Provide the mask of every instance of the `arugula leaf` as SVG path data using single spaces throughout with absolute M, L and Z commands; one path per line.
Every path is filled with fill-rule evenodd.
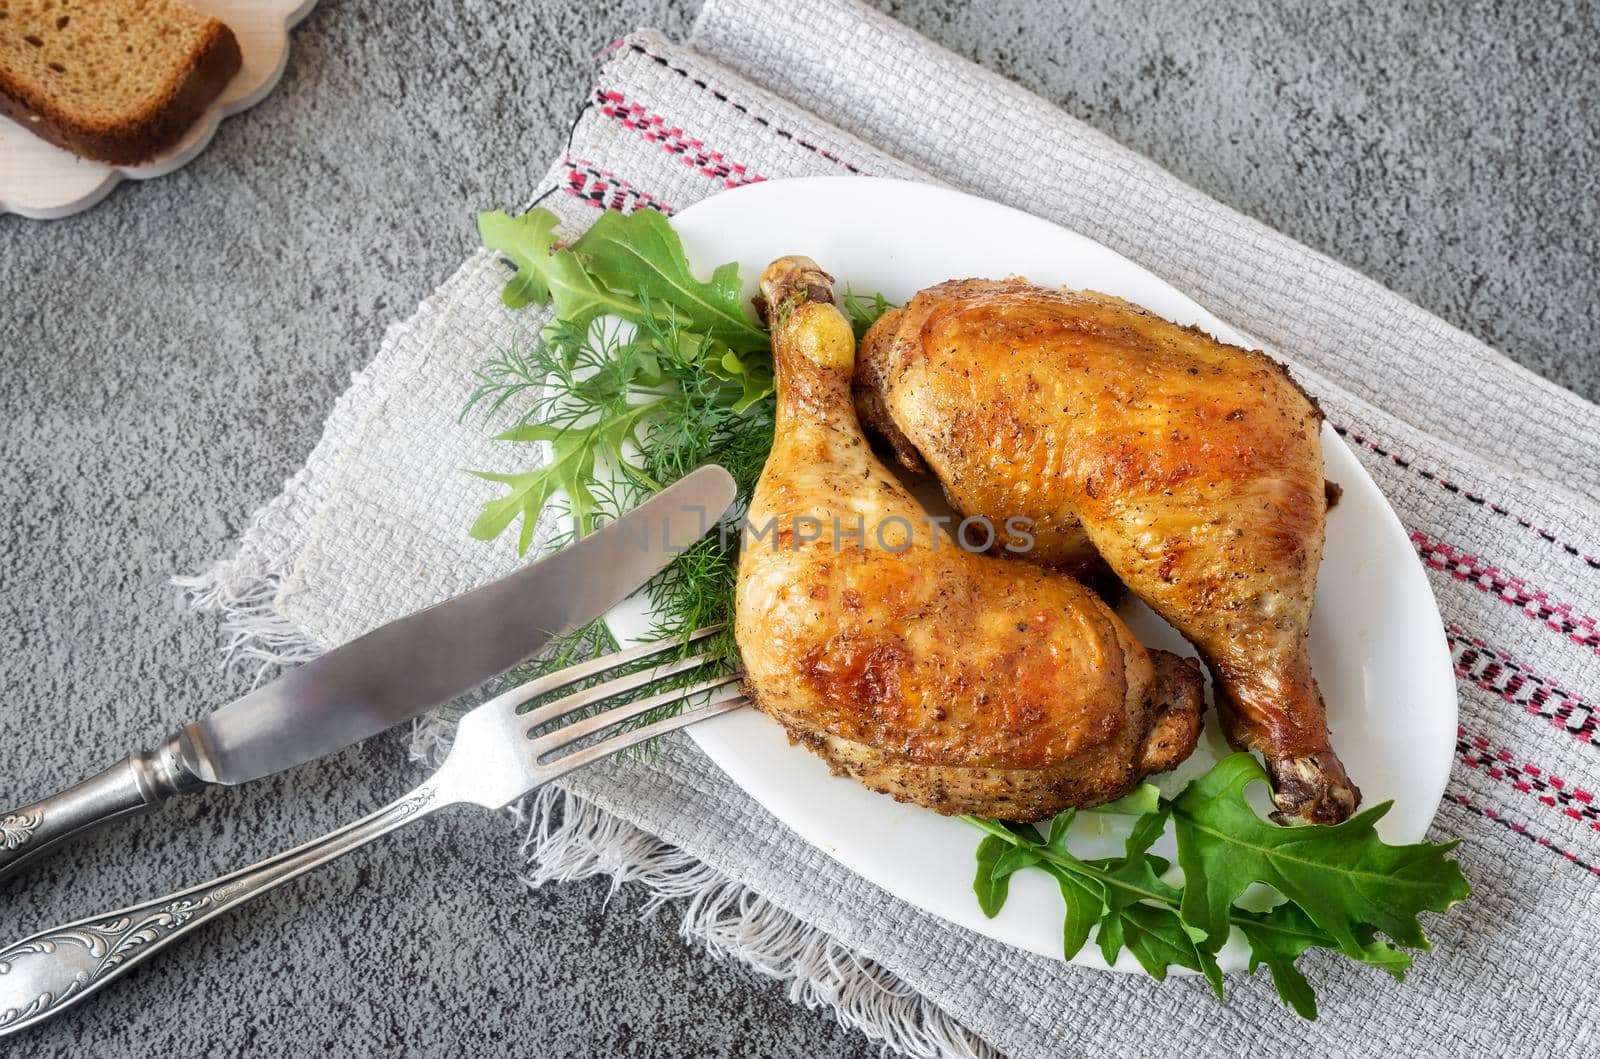
M 1262 965 L 1267 966 L 1276 990 L 1283 1002 L 1309 1021 L 1317 1017 L 1315 995 L 1310 983 L 1296 965 L 1296 958 L 1307 949 L 1317 945 L 1314 934 L 1303 934 L 1293 931 L 1276 931 L 1254 922 L 1253 916 L 1238 925 L 1250 945 L 1249 971 L 1253 973 Z M 1292 914 L 1300 912 L 1295 906 L 1288 904 L 1279 906 Z
M 1171 804 L 1185 882 L 1182 909 L 1185 920 L 1201 927 L 1216 944 L 1226 937 L 1232 904 L 1252 882 L 1265 882 L 1298 906 L 1352 958 L 1365 960 L 1370 941 L 1364 928 L 1374 928 L 1405 947 L 1424 950 L 1430 947 L 1416 914 L 1423 911 L 1443 912 L 1472 892 L 1457 863 L 1446 856 L 1455 843 L 1389 846 L 1378 837 L 1373 824 L 1387 812 L 1389 803 L 1369 808 L 1337 826 L 1283 827 L 1264 821 L 1245 800 L 1244 791 L 1251 783 L 1268 781 L 1263 767 L 1248 753 L 1235 753 L 1185 788 Z
M 520 515 L 524 520 L 518 541 L 518 555 L 526 555 L 541 511 L 557 492 L 563 494 L 579 535 L 592 531 L 601 508 L 592 488 L 597 453 L 606 452 L 620 459 L 625 441 L 636 441 L 639 424 L 655 410 L 650 404 L 633 405 L 588 426 L 576 429 L 541 423 L 525 424 L 496 436 L 496 440 L 551 443 L 552 457 L 546 465 L 529 472 L 511 474 L 471 471 L 474 476 L 509 486 L 509 495 L 487 502 L 468 533 L 478 540 L 494 540 Z
M 488 540 L 497 536 L 520 515 L 524 520 L 518 543 L 518 556 L 527 554 L 539 513 L 557 490 L 567 489 L 573 514 L 579 518 L 580 532 L 585 532 L 592 513 L 593 499 L 585 484 L 585 476 L 592 472 L 593 450 L 579 439 L 562 435 L 553 428 L 538 426 L 519 428 L 520 440 L 552 442 L 553 454 L 549 463 L 534 471 L 511 475 L 486 472 L 469 472 L 478 477 L 507 485 L 510 491 L 507 496 L 486 503 L 469 532 L 475 539 Z
M 1160 806 L 1161 798 L 1160 790 L 1154 784 L 1143 783 L 1127 795 L 1116 801 L 1095 807 L 1092 811 L 1097 813 L 1123 815 L 1141 817 L 1157 811 Z
M 1126 944 L 1147 974 L 1159 981 L 1164 980 L 1170 966 L 1180 966 L 1201 972 L 1220 1001 L 1224 997 L 1222 974 L 1214 952 L 1204 947 L 1202 943 L 1172 910 L 1144 903 L 1134 903 L 1121 910 L 1122 928 Z
M 1203 945 L 1204 932 L 1184 925 L 1177 912 L 1182 893 L 1158 878 L 1170 865 L 1147 850 L 1164 829 L 1166 808 L 1140 819 L 1126 842 L 1126 857 L 1105 861 L 1082 861 L 1065 848 L 1072 812 L 1064 813 L 1053 822 L 1049 838 L 1041 839 L 1033 828 L 963 817 L 990 833 L 980 845 L 980 865 L 974 887 L 985 913 L 992 916 L 1004 904 L 1010 874 L 1029 866 L 1039 866 L 1057 880 L 1067 906 L 1063 927 L 1063 951 L 1070 957 L 1085 944 L 1091 927 L 1098 924 L 1098 944 L 1108 963 L 1126 947 L 1152 977 L 1163 978 L 1174 964 L 1202 972 L 1220 994 L 1221 974 L 1213 952 Z
M 1042 858 L 1026 845 L 1013 846 L 1000 856 L 992 871 L 993 879 L 1004 879 L 1018 871 L 1039 864 Z
M 1070 808 L 1052 818 L 1045 842 L 1046 849 L 1052 851 L 1066 853 L 1071 824 L 1076 817 L 1078 809 L 1074 808 Z
M 1162 980 L 1174 965 L 1201 972 L 1221 999 L 1223 982 L 1216 955 L 1232 928 L 1237 928 L 1250 949 L 1249 971 L 1266 965 L 1281 999 L 1306 1019 L 1316 1018 L 1315 994 L 1295 960 L 1310 947 L 1338 951 L 1402 980 L 1412 958 L 1399 944 L 1426 951 L 1428 944 L 1415 920 L 1419 892 L 1429 894 L 1421 908 L 1450 904 L 1468 891 L 1457 865 L 1444 856 L 1454 845 L 1384 846 L 1369 825 L 1286 829 L 1267 824 L 1243 799 L 1244 788 L 1265 774 L 1248 754 L 1224 759 L 1169 802 L 1148 784 L 1123 800 L 1096 810 L 1136 816 L 1120 857 L 1086 861 L 1072 854 L 1066 843 L 1076 810 L 1057 815 L 1043 839 L 1033 827 L 962 816 L 984 832 L 979 878 L 994 909 L 994 887 L 1000 883 L 999 903 L 1003 905 L 1008 876 L 1031 865 L 1056 878 L 1064 902 L 1063 953 L 1069 958 L 1079 952 L 1094 928 L 1101 955 L 1110 963 L 1126 948 L 1149 975 Z M 1325 869 L 1345 887 L 1353 873 L 1362 881 L 1356 889 L 1369 902 L 1390 908 L 1390 917 L 1346 909 L 1341 938 L 1292 898 L 1264 912 L 1234 907 L 1233 902 L 1259 872 L 1227 873 L 1228 865 L 1282 856 L 1292 858 L 1295 874 Z M 1174 886 L 1162 878 L 1172 866 L 1150 850 L 1172 818 L 1186 885 Z M 1199 883 L 1225 879 L 1212 893 L 1226 893 L 1221 930 L 1211 929 L 1211 900 L 1193 901 Z M 1378 935 L 1389 920 L 1400 920 L 1393 943 Z M 1361 815 L 1375 821 L 1386 806 Z M 1226 815 L 1226 833 L 1211 818 Z
M 1050 863 L 1042 863 L 1042 867 L 1056 879 L 1066 909 L 1062 929 L 1064 958 L 1070 959 L 1082 949 L 1090 934 L 1107 910 L 1104 887 L 1085 874 L 1075 874 Z M 1060 857 L 1076 858 L 1069 851 L 1067 845 L 1071 824 L 1077 813 L 1077 809 L 1069 808 L 1052 819 L 1045 842 L 1045 850 Z
M 525 519 L 518 541 L 518 556 L 525 555 L 531 545 L 539 514 L 557 488 L 549 465 L 531 472 L 511 474 L 477 471 L 467 472 L 479 478 L 509 486 L 509 493 L 505 496 L 485 502 L 479 515 L 468 532 L 474 539 L 486 541 L 495 539 L 519 517 Z
M 1095 926 L 1108 911 L 1105 888 L 1097 883 L 1065 871 L 1052 871 L 1061 892 L 1066 909 L 1063 925 L 1063 956 L 1069 960 L 1081 950 Z
M 732 406 L 732 411 L 739 416 L 775 392 L 774 377 L 770 364 L 750 364 L 730 349 L 721 358 L 707 362 L 707 369 L 710 374 L 725 381 L 739 383 L 742 392 Z
M 1296 904 L 1285 902 L 1265 912 L 1251 912 L 1235 908 L 1231 918 L 1250 946 L 1249 972 L 1253 973 L 1263 965 L 1267 967 L 1280 998 L 1304 1018 L 1315 1020 L 1317 1013 L 1314 992 L 1295 962 L 1298 956 L 1310 948 L 1337 948 L 1328 936 Z M 1370 936 L 1362 962 L 1384 970 L 1397 980 L 1402 980 L 1411 963 L 1410 955 Z
M 548 211 L 536 210 L 515 219 L 502 211 L 481 212 L 476 219 L 483 247 L 508 256 L 517 265 L 517 272 L 502 290 L 502 302 L 510 308 L 519 308 L 531 303 L 545 304 L 550 299 L 550 291 L 543 274 L 544 259 L 552 254 L 555 241 L 553 231 L 558 218 Z
M 1011 844 L 999 837 L 990 834 L 981 841 L 976 854 L 977 868 L 973 886 L 980 908 L 986 917 L 993 918 L 1003 908 L 1008 896 L 1009 874 L 996 875 L 995 869 L 1000 859 L 1013 848 Z
M 1186 926 L 1177 912 L 1183 892 L 1158 878 L 1168 867 L 1165 861 L 1150 854 L 1149 848 L 1165 829 L 1167 809 L 1160 807 L 1138 819 L 1125 842 L 1125 855 L 1117 861 L 1097 863 L 1115 885 L 1106 888 L 1106 912 L 1099 929 L 1099 947 L 1108 963 L 1114 962 L 1120 949 L 1126 946 L 1149 976 L 1164 981 L 1170 966 L 1177 965 L 1203 972 L 1219 999 L 1223 996 L 1221 973 L 1213 951 L 1203 947 L 1205 932 Z
M 1007 899 L 1010 876 L 1020 870 L 1041 865 L 1049 850 L 1039 840 L 1037 831 L 1029 825 L 995 823 L 994 827 L 1004 833 L 991 835 L 980 844 L 978 873 L 974 885 L 981 907 L 990 918 L 996 915 Z
M 694 277 L 679 237 L 665 217 L 656 211 L 646 209 L 627 214 L 607 211 L 575 242 L 573 249 L 589 275 L 609 289 L 675 306 L 685 327 L 724 342 L 738 352 L 767 349 L 769 337 L 749 319 L 744 310 L 737 264 L 731 262 L 715 269 L 709 282 L 701 282 Z
M 637 323 L 641 314 L 636 301 L 616 295 L 597 284 L 570 249 L 556 249 L 554 233 L 557 217 L 547 210 L 535 209 L 516 219 L 499 210 L 479 214 L 477 222 L 484 247 L 507 255 L 518 267 L 517 273 L 502 290 L 502 300 L 508 307 L 519 308 L 530 303 L 553 303 L 557 317 L 581 335 L 595 319 L 609 314 Z

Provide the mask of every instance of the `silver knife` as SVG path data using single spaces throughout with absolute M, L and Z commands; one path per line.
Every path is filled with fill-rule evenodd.
M 172 797 L 216 784 L 233 786 L 318 759 L 376 734 L 465 693 L 532 656 L 551 639 L 599 617 L 644 584 L 720 519 L 735 498 L 735 483 L 723 468 L 710 464 L 696 470 L 630 512 L 554 554 L 504 578 L 378 628 L 262 686 L 169 736 L 153 751 L 140 751 L 96 776 L 47 799 L 0 816 L 0 879 L 6 878 L 56 844 L 105 823 L 152 809 Z

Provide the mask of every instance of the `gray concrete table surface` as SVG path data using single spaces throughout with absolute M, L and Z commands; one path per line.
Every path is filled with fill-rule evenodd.
M 685 34 L 693 10 L 664 1 L 433 4 L 400 0 L 382 5 L 324 2 L 297 31 L 285 80 L 257 109 L 224 123 L 207 153 L 176 175 L 121 187 L 91 212 L 53 224 L 0 216 L 0 804 L 31 799 L 239 693 L 246 677 L 218 670 L 215 622 L 182 613 L 166 580 L 219 556 L 313 446 L 331 402 L 374 351 L 386 324 L 402 317 L 474 246 L 473 211 L 521 203 L 558 148 L 591 79 L 593 53 L 635 25 Z M 971 5 L 920 0 L 888 8 L 910 26 L 1037 91 L 1213 195 L 1371 275 L 1591 400 L 1600 394 L 1596 176 L 1600 139 L 1589 110 L 1600 91 L 1595 8 L 1582 4 L 1519 6 L 1115 3 Z M 638 896 L 591 882 L 527 892 L 518 880 L 518 832 L 507 817 L 440 818 L 304 879 L 206 930 L 77 1012 L 0 1046 L 0 1053 L 35 1056 L 384 1054 L 873 1055 L 876 1047 L 742 966 L 716 963 L 676 936 L 671 913 L 641 921 Z M 353 818 L 416 780 L 400 734 L 252 787 L 188 801 L 79 845 L 0 892 L 0 934 L 7 937 L 192 882 L 274 852 Z

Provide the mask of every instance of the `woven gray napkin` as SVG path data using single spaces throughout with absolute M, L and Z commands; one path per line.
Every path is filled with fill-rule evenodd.
M 1600 812 L 1589 791 L 1600 753 L 1593 703 L 1600 697 L 1600 540 L 1600 412 L 1350 270 L 1216 203 L 1044 102 L 848 0 L 814 0 L 795 12 L 742 0 L 710 0 L 687 46 L 642 30 L 609 49 L 568 150 L 535 189 L 573 235 L 604 209 L 680 209 L 731 186 L 774 177 L 850 172 L 938 181 L 1019 207 L 1093 237 L 1160 275 L 1288 360 L 1393 504 L 1427 565 L 1456 660 L 1462 706 L 1457 765 L 1432 837 L 1463 837 L 1460 856 L 1476 895 L 1431 928 L 1436 945 L 1400 986 L 1376 971 L 1315 954 L 1301 961 L 1319 991 L 1321 1019 L 1308 1025 L 1281 1005 L 1265 975 L 1233 978 L 1225 1005 L 1194 979 L 1152 980 L 1082 969 L 1007 948 L 928 916 L 856 877 L 786 830 L 680 737 L 655 758 L 594 768 L 527 806 L 531 881 L 602 871 L 681 899 L 686 934 L 789 981 L 796 1001 L 831 1006 L 841 1019 L 906 1054 L 1165 1055 L 1320 1052 L 1583 1054 L 1597 1047 L 1585 1010 L 1600 963 Z M 506 457 L 478 425 L 457 423 L 473 367 L 543 318 L 504 310 L 497 296 L 507 268 L 480 252 L 386 337 L 374 360 L 337 404 L 305 468 L 254 518 L 235 555 L 189 583 L 197 604 L 224 612 L 238 652 L 269 662 L 301 660 L 383 622 L 509 571 L 513 549 L 470 541 L 464 527 L 491 490 L 460 469 L 497 467 Z M 448 732 L 433 723 L 419 733 L 424 753 Z

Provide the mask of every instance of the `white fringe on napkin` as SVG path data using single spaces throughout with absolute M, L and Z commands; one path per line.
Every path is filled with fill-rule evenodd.
M 555 786 L 545 787 L 511 809 L 528 828 L 522 848 L 528 870 L 520 877 L 530 888 L 598 876 L 609 877 L 613 895 L 626 883 L 637 884 L 646 894 L 639 915 L 649 917 L 664 909 L 682 909 L 679 935 L 703 945 L 714 958 L 739 960 L 763 975 L 786 983 L 789 1000 L 813 1010 L 830 1008 L 838 1022 L 897 1052 L 920 1059 L 999 1059 L 999 1054 L 898 977 L 698 859 Z M 437 768 L 448 748 L 451 725 L 435 716 L 418 721 L 413 744 L 413 757 Z
M 219 562 L 198 575 L 174 577 L 171 583 L 182 591 L 192 610 L 220 614 L 225 640 L 222 650 L 227 664 L 255 664 L 254 683 L 259 684 L 274 669 L 302 664 L 320 655 L 323 651 L 307 637 L 305 631 L 282 615 L 273 605 L 281 589 L 281 577 L 273 572 L 273 564 L 246 543 L 233 558 Z

